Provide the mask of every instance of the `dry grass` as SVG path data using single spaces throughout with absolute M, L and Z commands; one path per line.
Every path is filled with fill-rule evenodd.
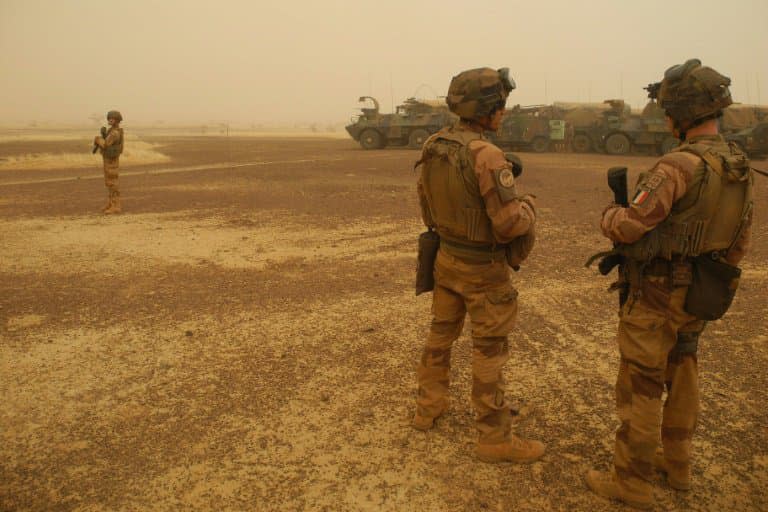
M 7 130 L 9 131 L 0 130 L 0 143 L 24 142 L 33 141 L 60 141 L 85 140 L 98 133 L 98 129 L 86 131 L 80 130 L 53 132 L 32 132 Z
M 93 146 L 89 145 L 84 145 L 83 151 L 78 153 L 36 153 L 10 156 L 0 160 L 0 171 L 7 170 L 26 170 L 82 168 L 99 166 L 101 162 L 101 154 L 92 154 L 89 149 Z M 170 162 L 170 157 L 158 151 L 158 145 L 127 138 L 125 150 L 121 157 L 121 166 L 126 167 L 138 165 L 152 164 Z

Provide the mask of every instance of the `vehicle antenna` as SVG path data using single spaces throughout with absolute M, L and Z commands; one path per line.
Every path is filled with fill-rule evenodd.
M 390 87 L 391 105 L 391 109 L 393 113 L 395 111 L 394 107 L 394 103 L 393 84 L 392 73 L 391 70 L 389 75 L 390 81 Z

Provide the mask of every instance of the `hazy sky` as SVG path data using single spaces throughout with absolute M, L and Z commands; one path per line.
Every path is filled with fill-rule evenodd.
M 644 85 L 660 79 L 665 68 L 694 56 L 733 79 L 732 93 L 737 101 L 768 103 L 768 0 L 629 1 L 482 0 L 478 1 L 333 0 L 268 2 L 256 0 L 126 0 L 111 2 L 88 0 L 0 0 L 0 124 L 29 122 L 85 122 L 90 114 L 118 107 L 129 125 L 163 120 L 167 123 L 237 122 L 248 123 L 342 122 L 355 113 L 358 96 L 372 94 L 380 99 L 384 110 L 410 96 L 432 97 L 445 94 L 451 77 L 463 69 L 482 66 L 509 67 L 518 85 L 507 105 L 560 101 L 595 101 L 622 96 L 635 107 L 645 103 Z

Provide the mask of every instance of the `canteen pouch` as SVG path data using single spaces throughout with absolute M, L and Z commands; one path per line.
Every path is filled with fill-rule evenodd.
M 709 321 L 721 318 L 729 308 L 735 295 L 741 273 L 739 268 L 712 258 L 712 253 L 706 253 L 700 255 L 692 260 L 692 279 L 685 302 L 685 311 L 699 319 Z

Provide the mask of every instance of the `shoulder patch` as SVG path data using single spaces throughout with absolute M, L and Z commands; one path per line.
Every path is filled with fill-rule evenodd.
M 655 190 L 666 178 L 665 176 L 658 174 L 649 174 L 643 181 L 642 185 L 650 191 Z
M 509 169 L 504 168 L 498 171 L 498 182 L 500 186 L 506 188 L 510 188 L 514 186 L 514 176 L 513 172 Z
M 652 196 L 654 192 L 660 185 L 666 181 L 667 177 L 665 175 L 658 173 L 650 172 L 644 174 L 638 184 L 637 190 L 634 197 L 631 202 L 632 205 L 637 206 L 642 206 L 648 198 Z
M 514 177 L 512 170 L 507 167 L 501 168 L 493 171 L 493 176 L 496 183 L 497 192 L 502 203 L 510 202 L 516 198 L 517 196 Z

